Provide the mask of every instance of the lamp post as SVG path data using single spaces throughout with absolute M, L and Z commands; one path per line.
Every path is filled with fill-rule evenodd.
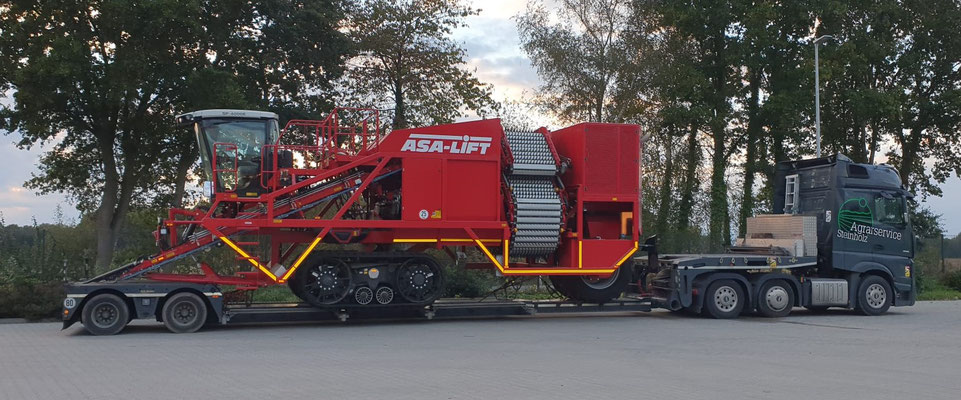
M 834 38 L 830 35 L 824 35 L 814 39 L 815 63 L 815 97 L 816 119 L 816 157 L 821 158 L 821 141 L 820 118 L 819 84 L 819 60 L 818 45 Z

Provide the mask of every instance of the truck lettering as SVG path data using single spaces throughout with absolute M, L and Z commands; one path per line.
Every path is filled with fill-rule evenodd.
M 445 135 L 417 134 L 411 134 L 402 146 L 401 151 L 425 153 L 473 154 L 478 153 L 484 156 L 491 145 L 492 138 L 488 137 L 480 137 L 465 135 L 461 136 Z

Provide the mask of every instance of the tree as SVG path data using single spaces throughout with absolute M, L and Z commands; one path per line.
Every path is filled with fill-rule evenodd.
M 961 5 L 956 1 L 885 0 L 869 2 L 834 2 L 819 14 L 822 21 L 818 34 L 833 34 L 839 42 L 825 48 L 822 57 L 822 73 L 825 89 L 822 95 L 826 148 L 847 153 L 858 162 L 874 162 L 883 145 L 888 144 L 887 162 L 897 166 L 905 186 L 923 197 L 942 193 L 937 186 L 951 175 L 961 172 L 961 75 L 961 39 L 955 29 L 961 22 Z
M 695 68 L 705 84 L 697 86 L 703 91 L 698 97 L 704 102 L 699 105 L 708 110 L 705 121 L 712 142 L 711 151 L 711 161 L 710 217 L 708 241 L 714 249 L 731 243 L 730 220 L 727 184 L 725 175 L 731 154 L 737 149 L 731 143 L 736 142 L 737 138 L 732 126 L 736 116 L 732 104 L 741 76 L 738 50 L 743 29 L 736 17 L 734 1 L 701 1 L 687 2 L 663 0 L 653 2 L 660 17 L 661 26 L 671 26 L 682 37 L 688 39 L 695 50 Z
M 372 105 L 377 108 L 387 109 L 394 128 L 451 122 L 465 110 L 482 110 L 493 105 L 490 86 L 481 83 L 472 72 L 464 68 L 466 52 L 448 37 L 453 29 L 464 25 L 464 19 L 479 12 L 463 5 L 457 0 L 362 0 L 349 13 L 347 27 L 358 53 L 348 64 L 348 72 L 341 86 L 350 102 Z
M 253 108 L 277 112 L 284 119 L 318 118 L 332 108 L 332 82 L 342 75 L 345 61 L 352 51 L 350 42 L 340 29 L 345 16 L 345 9 L 339 0 L 314 1 L 308 0 L 261 0 L 257 1 L 223 0 L 206 2 L 203 23 L 204 28 L 209 33 L 200 44 L 207 56 L 200 60 L 207 62 L 186 77 L 185 89 L 178 98 L 178 107 L 184 111 L 208 108 Z M 188 172 L 198 159 L 193 133 L 181 129 L 170 147 L 175 152 L 170 156 L 177 161 L 170 204 L 176 208 L 182 205 Z
M 234 0 L 185 2 L 176 0 L 132 1 L 60 1 L 1 1 L 0 11 L 0 84 L 4 90 L 14 89 L 15 105 L 3 110 L 1 129 L 20 133 L 19 147 L 28 149 L 40 143 L 55 142 L 54 148 L 42 156 L 39 172 L 26 185 L 41 192 L 67 192 L 81 211 L 96 213 L 97 251 L 96 267 L 103 268 L 111 263 L 118 230 L 132 205 L 145 202 L 173 186 L 174 197 L 182 196 L 186 172 L 197 156 L 188 134 L 171 134 L 172 115 L 198 105 L 249 103 L 280 106 L 336 74 L 345 50 L 339 44 L 330 49 L 311 40 L 336 38 L 337 2 L 308 2 L 269 0 L 253 2 Z M 286 46 L 305 46 L 322 54 L 288 50 Z M 222 96 L 244 93 L 244 99 L 229 103 Z M 298 55 L 314 56 L 305 61 L 286 58 Z M 206 83 L 199 95 L 190 86 Z M 320 21 L 319 31 L 306 26 Z M 281 101 L 253 102 L 251 98 Z
M 642 75 L 632 66 L 637 52 L 632 53 L 625 39 L 630 24 L 645 22 L 630 19 L 628 2 L 623 0 L 562 0 L 552 13 L 542 1 L 529 2 L 526 12 L 516 17 L 517 25 L 522 46 L 544 83 L 540 90 L 542 104 L 559 119 L 566 122 L 585 121 L 619 121 L 636 116 L 643 107 L 637 104 L 640 99 L 638 91 L 618 90 L 628 83 L 637 84 Z

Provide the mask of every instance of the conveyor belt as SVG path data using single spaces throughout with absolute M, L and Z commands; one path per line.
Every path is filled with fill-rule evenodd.
M 558 193 L 557 180 L 558 167 L 553 153 L 544 135 L 537 132 L 519 132 L 509 131 L 505 133 L 513 159 L 513 163 L 507 172 L 506 180 L 510 191 L 513 212 L 511 216 L 512 232 L 510 254 L 518 256 L 543 256 L 555 252 L 559 242 L 562 207 Z

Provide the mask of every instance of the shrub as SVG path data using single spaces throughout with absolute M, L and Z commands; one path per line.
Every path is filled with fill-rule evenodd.
M 56 318 L 59 314 L 64 294 L 62 282 L 22 282 L 20 283 L 8 283 L 0 285 L 0 318 L 24 318 L 30 320 L 37 320 L 45 318 Z
M 469 270 L 463 267 L 449 266 L 444 269 L 446 269 L 447 278 L 444 297 L 458 297 L 471 298 L 480 297 L 488 294 L 495 285 L 498 280 L 490 270 Z
M 943 279 L 945 285 L 954 290 L 961 291 L 961 270 L 955 271 L 946 275 Z

